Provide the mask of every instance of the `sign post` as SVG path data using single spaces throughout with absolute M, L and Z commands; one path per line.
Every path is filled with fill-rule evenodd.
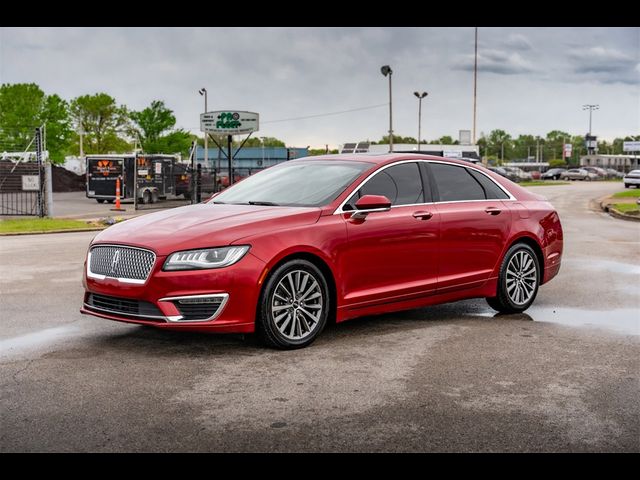
M 211 134 L 222 135 L 227 135 L 228 144 L 227 149 L 228 170 L 229 186 L 233 184 L 232 148 L 232 141 L 233 135 L 251 134 L 259 129 L 259 114 L 254 112 L 227 110 L 220 111 L 206 112 L 200 115 L 201 130 L 207 135 Z M 219 151 L 223 149 L 218 145 Z

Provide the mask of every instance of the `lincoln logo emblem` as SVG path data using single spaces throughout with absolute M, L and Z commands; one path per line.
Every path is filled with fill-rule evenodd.
M 113 257 L 111 264 L 111 273 L 114 274 L 116 273 L 116 269 L 120 259 L 120 251 L 118 250 L 116 250 Z

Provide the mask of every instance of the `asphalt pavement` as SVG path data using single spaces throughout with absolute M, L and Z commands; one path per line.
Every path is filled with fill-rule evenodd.
M 624 189 L 621 183 L 594 182 L 532 188 L 549 198 L 559 211 L 565 234 L 565 252 L 560 275 L 540 289 L 535 305 L 522 315 L 498 316 L 481 299 L 358 319 L 328 328 L 310 348 L 287 352 L 264 349 L 252 336 L 164 332 L 80 315 L 82 264 L 88 243 L 96 232 L 0 237 L 0 451 L 110 452 L 115 451 L 311 451 L 511 451 L 640 452 L 640 224 L 616 219 L 590 208 L 590 200 Z

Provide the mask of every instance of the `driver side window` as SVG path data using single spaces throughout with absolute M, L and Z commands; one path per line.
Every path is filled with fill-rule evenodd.
M 411 163 L 404 163 L 387 168 L 377 173 L 371 178 L 359 189 L 353 194 L 344 206 L 342 210 L 355 210 L 355 204 L 363 195 L 384 195 L 390 200 L 392 206 L 425 203 L 425 198 L 422 179 L 418 164 L 414 162 Z

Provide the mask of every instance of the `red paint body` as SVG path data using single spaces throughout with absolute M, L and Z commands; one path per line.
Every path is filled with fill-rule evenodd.
M 109 319 L 151 325 L 161 328 L 218 332 L 253 332 L 259 295 L 266 276 L 277 264 L 290 257 L 303 255 L 325 268 L 335 286 L 336 321 L 340 322 L 354 317 L 413 308 L 469 298 L 495 296 L 500 265 L 506 251 L 514 242 L 525 239 L 539 254 L 543 273 L 541 284 L 546 283 L 559 272 L 563 243 L 563 234 L 559 218 L 553 207 L 541 197 L 480 166 L 473 166 L 507 189 L 515 199 L 426 203 L 418 205 L 392 207 L 390 211 L 370 213 L 364 220 L 351 219 L 352 212 L 336 213 L 337 208 L 378 168 L 403 160 L 439 161 L 470 167 L 468 162 L 411 154 L 392 154 L 357 157 L 346 155 L 313 158 L 364 161 L 372 163 L 336 200 L 322 208 L 269 206 L 201 204 L 149 214 L 112 226 L 99 234 L 91 244 L 121 244 L 153 250 L 157 257 L 149 278 L 144 285 L 124 284 L 114 279 L 96 280 L 85 275 L 83 282 L 88 292 L 155 303 L 165 316 L 176 315 L 177 310 L 171 302 L 157 302 L 164 297 L 228 292 L 229 299 L 221 314 L 211 322 L 155 322 L 132 319 L 90 311 L 83 307 L 80 312 Z M 185 271 L 161 271 L 167 256 L 176 251 L 229 245 L 251 245 L 249 252 L 237 263 L 220 269 Z M 415 213 L 428 215 L 416 219 Z

